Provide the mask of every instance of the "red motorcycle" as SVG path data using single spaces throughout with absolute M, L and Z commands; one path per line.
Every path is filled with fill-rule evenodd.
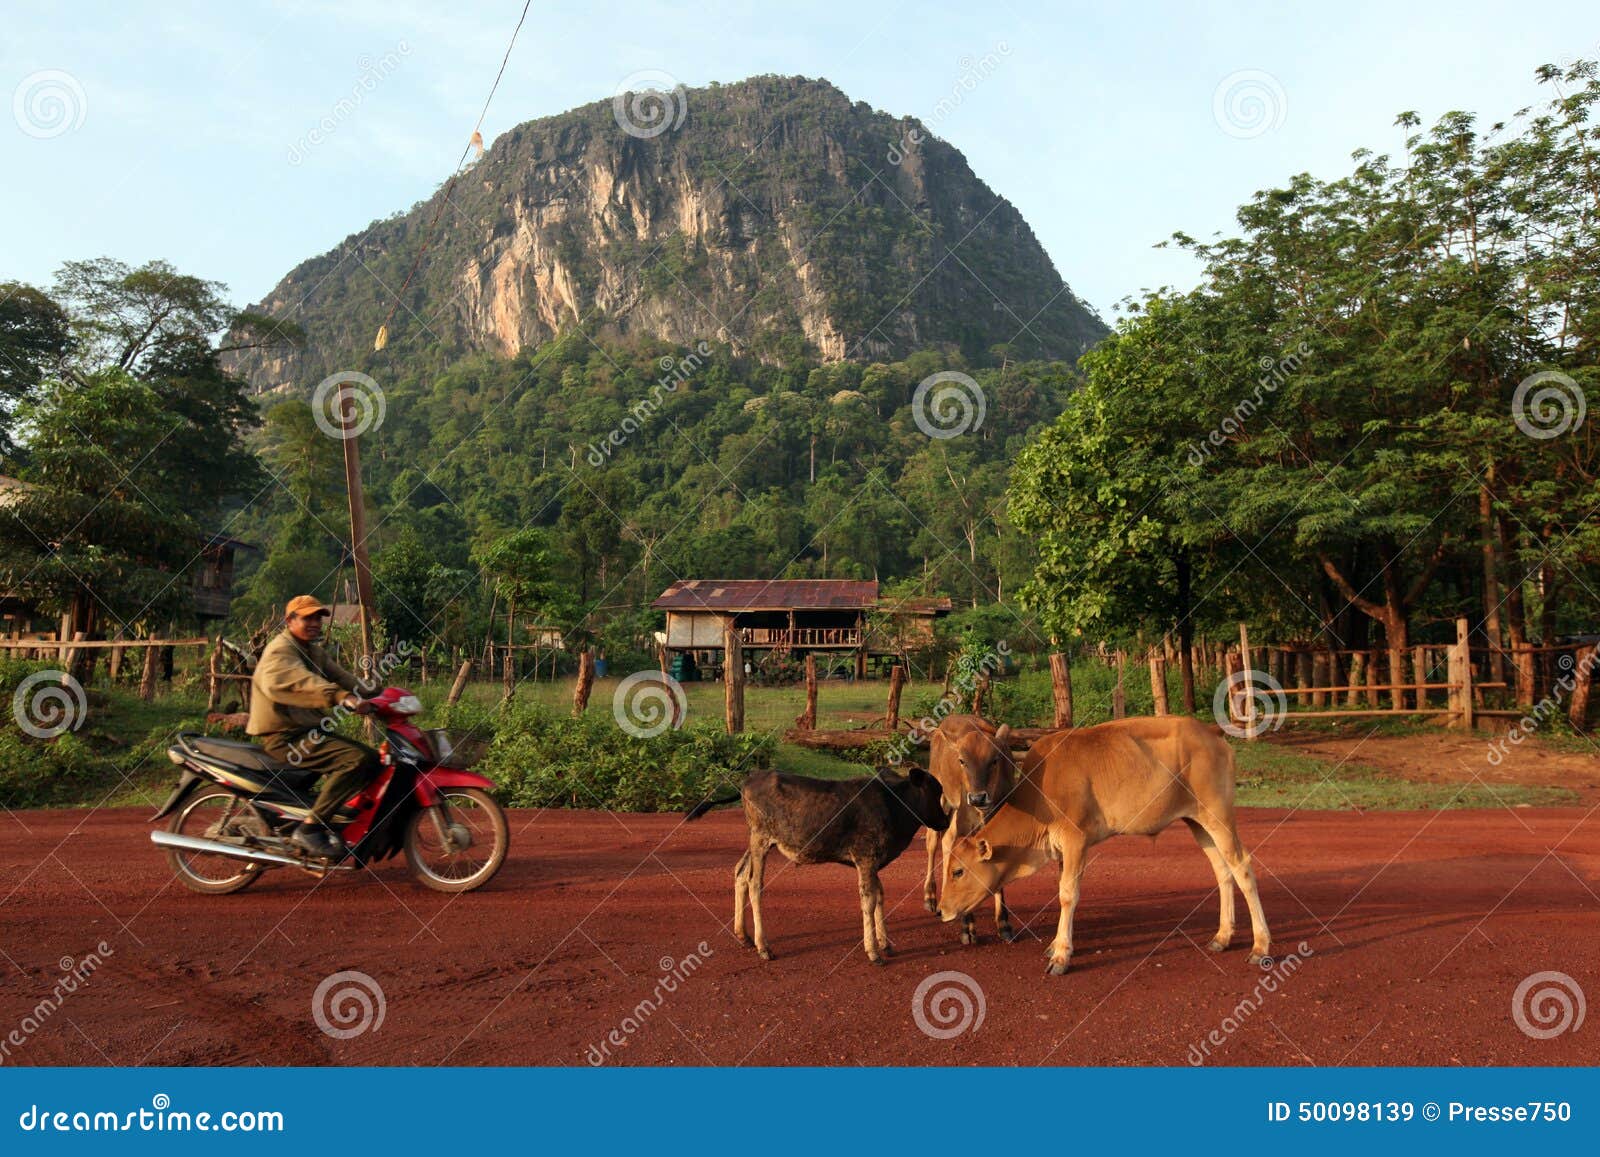
M 178 785 L 152 820 L 173 817 L 165 830 L 150 833 L 181 881 L 192 890 L 210 895 L 244 890 L 270 867 L 297 867 L 317 877 L 379 863 L 403 850 L 411 877 L 426 887 L 451 894 L 476 890 L 493 877 L 505 860 L 509 839 L 506 815 L 490 794 L 494 783 L 469 769 L 476 745 L 454 742 L 444 731 L 421 731 L 410 720 L 422 710 L 418 698 L 403 688 L 387 688 L 369 702 L 386 736 L 380 747 L 381 774 L 341 809 L 354 815 L 342 832 L 349 851 L 339 860 L 311 856 L 290 839 L 295 826 L 307 820 L 319 774 L 276 761 L 254 744 L 182 732 L 167 752 L 183 770 Z

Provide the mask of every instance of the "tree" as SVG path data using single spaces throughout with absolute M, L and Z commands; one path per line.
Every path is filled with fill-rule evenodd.
M 182 472 L 166 468 L 154 451 L 184 423 L 167 409 L 154 389 L 119 370 L 105 370 L 70 384 L 54 383 L 19 410 L 29 430 L 28 463 L 21 473 L 25 485 L 0 519 L 0 588 L 49 612 L 70 615 L 69 629 L 94 633 L 105 628 L 158 627 L 186 607 L 193 568 L 201 563 L 202 536 L 185 503 L 190 491 Z
M 15 282 L 0 282 L 0 456 L 14 451 L 12 423 L 15 406 L 32 398 L 44 379 L 55 375 L 69 348 L 70 338 L 67 314 L 53 299 L 33 287 Z
M 206 339 L 211 335 L 231 328 L 236 338 L 220 351 L 303 342 L 303 333 L 292 323 L 233 308 L 226 301 L 224 284 L 180 273 L 166 261 L 154 260 L 135 268 L 110 257 L 66 263 L 56 276 L 56 296 L 68 305 L 77 339 L 77 353 L 87 368 L 113 367 L 130 372 L 138 370 L 146 356 L 164 343 L 183 337 Z

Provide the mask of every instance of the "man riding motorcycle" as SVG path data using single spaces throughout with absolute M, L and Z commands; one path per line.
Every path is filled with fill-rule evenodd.
M 374 780 L 381 770 L 379 753 L 365 745 L 322 729 L 323 721 L 334 708 L 368 715 L 372 708 L 359 696 L 363 686 L 356 676 L 333 661 L 319 644 L 331 610 L 311 595 L 300 595 L 288 601 L 284 629 L 267 644 L 254 670 L 247 731 L 273 759 L 326 776 L 307 822 L 298 825 L 291 835 L 295 843 L 313 856 L 337 858 L 347 851 L 339 834 L 341 805 Z

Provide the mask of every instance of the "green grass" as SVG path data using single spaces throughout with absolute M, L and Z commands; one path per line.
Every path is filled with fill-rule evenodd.
M 1291 808 L 1314 810 L 1414 810 L 1491 808 L 1522 805 L 1557 806 L 1574 803 L 1579 797 L 1569 789 L 1537 786 L 1428 783 L 1411 781 L 1350 760 L 1336 763 L 1267 742 L 1234 742 L 1238 780 L 1236 802 L 1241 806 Z

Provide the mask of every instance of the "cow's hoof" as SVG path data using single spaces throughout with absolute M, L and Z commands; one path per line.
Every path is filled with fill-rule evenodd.
M 880 945 L 880 951 L 885 957 L 894 955 L 896 950 L 891 942 L 885 941 Z
M 1069 962 L 1065 961 L 1058 962 L 1053 959 L 1047 963 L 1046 974 L 1054 976 L 1064 976 L 1068 972 Z
M 1209 952 L 1220 953 L 1226 951 L 1228 947 L 1228 943 L 1220 938 L 1214 938 L 1208 945 Z
M 872 956 L 868 958 L 873 965 L 881 967 L 885 966 L 887 962 L 882 956 Z
M 734 931 L 735 938 L 740 945 L 747 947 L 751 946 L 752 942 L 746 933 L 739 931 Z
M 1017 939 L 1016 934 L 1012 928 L 1008 925 L 1002 925 L 997 930 L 999 938 L 1006 943 L 1012 943 Z
M 1248 958 L 1250 964 L 1259 966 L 1264 969 L 1269 969 L 1273 967 L 1273 961 L 1270 955 L 1252 952 Z
M 774 955 L 769 948 L 758 948 L 759 957 L 765 961 L 770 961 L 774 959 Z
M 960 934 L 960 942 L 964 945 L 970 946 L 978 944 L 979 940 L 975 932 L 964 930 Z

